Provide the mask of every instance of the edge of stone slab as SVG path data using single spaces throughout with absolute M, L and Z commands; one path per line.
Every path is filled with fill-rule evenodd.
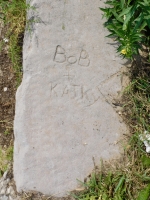
M 126 143 L 125 138 L 128 134 L 129 133 L 128 128 L 126 125 L 126 129 L 125 131 L 121 130 L 124 132 L 120 137 L 118 141 L 117 140 L 115 145 L 118 145 L 119 151 L 120 152 L 119 156 L 114 159 L 107 160 L 105 161 L 104 159 L 104 164 L 105 162 L 107 166 L 108 166 L 109 163 L 110 167 L 113 166 L 116 164 L 114 163 L 119 163 L 120 159 L 121 160 L 123 156 L 123 147 L 125 144 Z M 47 194 L 43 194 L 37 191 L 23 189 L 23 191 L 21 188 L 17 188 L 17 192 L 20 193 L 24 192 L 44 195 L 48 197 L 55 198 L 57 200 L 58 198 L 58 200 L 62 198 L 67 198 L 67 197 L 69 198 L 71 192 L 77 192 L 81 190 L 83 188 L 77 188 L 76 190 L 70 191 L 67 192 L 66 195 L 57 194 L 55 195 L 56 194 L 51 195 Z M 24 84 L 24 81 L 27 82 L 28 82 L 28 81 L 25 77 L 23 81 L 22 79 L 22 82 L 18 89 L 16 93 L 16 97 L 18 94 L 20 97 L 20 93 L 24 90 L 21 89 L 27 84 Z M 122 117 L 118 114 L 117 114 L 119 117 L 121 121 L 121 123 L 124 121 Z M 94 161 L 93 164 L 93 171 L 91 173 L 95 170 Z M 21 101 L 20 99 L 19 103 L 19 105 Z M 85 180 L 87 177 L 89 176 L 85 177 Z M 28 147 L 29 146 L 25 147 L 28 148 Z M 119 99 L 121 100 L 120 97 Z M 25 95 L 24 93 L 23 95 Z M 106 167 L 108 168 L 109 168 L 109 167 Z M 15 116 L 16 118 L 16 115 Z M 18 134 L 17 135 L 18 137 Z
M 90 174 L 86 177 L 84 179 L 84 183 L 88 182 L 90 179 L 92 173 L 106 172 L 108 170 L 113 169 L 115 172 L 116 167 L 116 165 L 118 169 L 118 165 L 122 165 L 122 164 L 124 160 L 124 152 L 122 147 L 126 145 L 127 145 L 127 140 L 128 142 L 127 136 L 129 136 L 129 134 L 128 133 L 124 134 L 123 134 L 120 139 L 115 145 L 118 145 L 121 152 L 118 158 L 108 160 L 100 159 L 100 163 L 99 166 L 95 165 L 94 158 L 93 161 L 93 169 Z M 83 186 L 81 182 L 79 187 L 74 190 L 66 192 L 66 194 L 65 195 L 57 194 L 45 194 L 38 191 L 31 190 L 27 190 L 17 189 L 16 184 L 15 185 L 18 196 L 16 197 L 20 197 L 19 200 L 22 200 L 22 196 L 24 199 L 24 193 L 27 197 L 28 196 L 30 195 L 35 197 L 35 200 L 40 197 L 41 199 L 45 200 L 46 197 L 46 200 L 50 198 L 52 200 L 71 200 L 75 199 L 72 194 L 78 194 L 83 191 L 84 191 L 85 188 Z M 32 199 L 34 200 L 34 198 Z M 15 183 L 15 180 L 14 181 Z

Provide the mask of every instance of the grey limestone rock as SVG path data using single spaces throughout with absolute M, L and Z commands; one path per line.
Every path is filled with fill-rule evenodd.
M 127 130 L 125 124 L 120 122 L 120 117 L 115 111 L 111 104 L 111 100 L 117 97 L 122 88 L 120 71 L 122 67 L 122 60 L 116 54 L 114 46 L 109 43 L 113 43 L 113 41 L 105 37 L 108 33 L 103 26 L 102 14 L 98 8 L 104 6 L 104 1 L 96 0 L 31 0 L 30 3 L 35 9 L 28 10 L 28 19 L 35 19 L 31 25 L 32 32 L 26 30 L 23 49 L 23 78 L 22 83 L 18 89 L 16 96 L 16 109 L 14 125 L 15 140 L 14 147 L 14 176 L 18 192 L 34 190 L 49 195 L 60 197 L 67 195 L 69 191 L 73 190 L 79 187 L 78 179 L 82 181 L 93 171 L 93 157 L 96 164 L 99 165 L 100 159 L 109 160 L 120 157 L 120 146 L 116 144 Z

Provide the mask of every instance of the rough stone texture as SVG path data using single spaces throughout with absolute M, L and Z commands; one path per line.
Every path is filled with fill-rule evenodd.
M 0 179 L 0 200 L 18 200 L 20 199 L 16 196 L 14 188 L 11 186 L 11 180 L 7 177 L 8 175 L 8 171 L 6 171 Z
M 14 126 L 15 137 L 14 156 L 14 175 L 18 192 L 22 190 L 27 191 L 32 190 L 55 196 L 65 196 L 67 192 L 76 189 L 78 186 L 76 179 L 83 181 L 86 176 L 93 171 L 93 156 L 96 164 L 100 164 L 100 158 L 107 160 L 117 158 L 120 154 L 119 146 L 115 144 L 126 131 L 126 126 L 121 122 L 120 118 L 111 104 L 111 100 L 117 97 L 122 88 L 121 83 L 121 72 L 122 68 L 121 59 L 116 55 L 114 46 L 109 43 L 114 42 L 105 37 L 108 33 L 103 27 L 103 22 L 99 8 L 103 6 L 103 2 L 98 0 L 93 1 L 89 0 L 35 0 L 30 3 L 37 9 L 31 9 L 28 13 L 28 29 L 25 34 L 23 54 L 23 81 L 17 92 L 16 99 L 16 112 Z

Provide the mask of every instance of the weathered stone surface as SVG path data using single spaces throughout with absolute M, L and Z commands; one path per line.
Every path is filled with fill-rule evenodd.
M 78 186 L 76 179 L 83 180 L 93 170 L 93 162 L 92 158 L 94 157 L 96 164 L 100 164 L 100 158 L 107 160 L 117 158 L 120 154 L 119 146 L 115 144 L 126 131 L 125 125 L 120 122 L 120 118 L 111 105 L 111 99 L 121 91 L 121 76 L 120 71 L 122 67 L 121 60 L 116 55 L 114 46 L 109 44 L 113 42 L 104 36 L 108 34 L 104 28 L 99 7 L 103 6 L 102 1 L 80 0 L 35 0 L 30 3 L 37 9 L 30 9 L 28 14 L 30 29 L 26 31 L 24 42 L 23 57 L 23 81 L 17 92 L 16 99 L 16 110 L 14 126 L 15 137 L 14 156 L 14 176 L 18 191 L 25 190 L 33 190 L 56 196 L 65 196 L 67 192 L 77 188 Z

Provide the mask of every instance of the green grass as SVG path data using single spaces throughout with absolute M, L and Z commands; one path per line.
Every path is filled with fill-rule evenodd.
M 6 149 L 2 149 L 0 146 L 0 176 L 2 176 L 2 175 L 8 168 L 10 162 L 12 162 L 13 158 L 13 148 L 14 147 L 10 146 Z
M 26 10 L 29 9 L 29 5 L 26 5 L 26 1 L 24 0 L 11 0 L 13 1 L 5 0 L 0 0 L 1 16 L 7 30 L 6 31 L 5 39 L 6 37 L 8 40 L 9 52 L 9 56 L 11 60 L 16 77 L 17 81 L 17 87 L 20 83 L 22 78 L 22 44 L 25 27 L 26 19 Z M 2 48 L 5 44 L 5 43 L 4 40 L 1 44 Z
M 22 76 L 22 49 L 23 37 L 25 28 L 26 18 L 26 11 L 29 7 L 29 5 L 26 5 L 26 1 L 24 0 L 0 0 L 0 19 L 3 24 L 4 24 L 5 38 L 9 42 L 1 41 L 0 42 L 0 51 L 1 51 L 6 47 L 4 46 L 8 46 L 8 54 L 11 60 L 12 65 L 16 79 L 16 87 L 18 87 L 21 82 Z M 0 175 L 2 175 L 8 168 L 10 162 L 12 162 L 13 158 L 13 146 L 9 145 L 11 146 L 4 148 L 0 147 Z M 6 127 L 6 129 L 4 133 L 4 135 L 8 135 L 10 134 L 9 130 L 13 128 L 11 127 Z M 1 124 L 4 121 L 0 121 Z

